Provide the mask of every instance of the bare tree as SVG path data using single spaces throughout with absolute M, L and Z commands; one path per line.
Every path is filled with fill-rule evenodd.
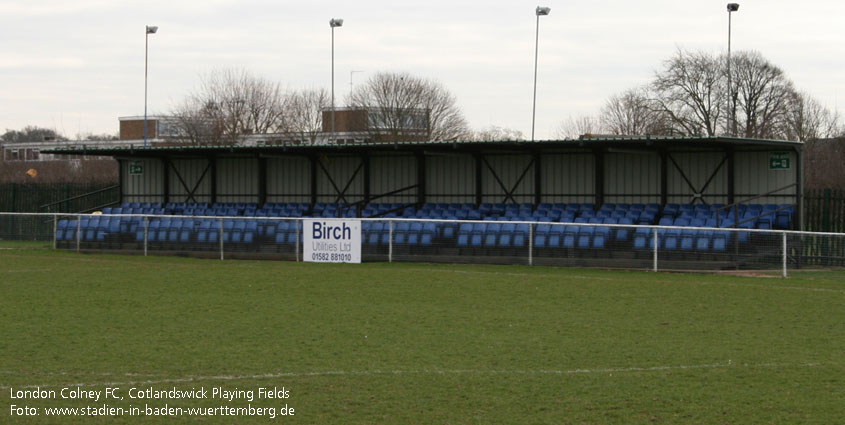
M 718 58 L 703 52 L 686 52 L 679 50 L 674 57 L 665 62 L 664 70 L 658 72 L 652 86 L 656 96 L 654 100 L 659 108 L 670 121 L 673 127 L 673 133 L 688 136 L 713 136 L 717 134 L 720 116 L 724 109 L 725 87 L 721 63 Z
M 597 135 L 606 133 L 600 119 L 590 116 L 581 116 L 575 117 L 571 116 L 559 124 L 555 133 L 556 137 L 563 138 L 569 138 L 574 139 L 584 136 Z
M 181 139 L 185 143 L 196 146 L 207 145 L 216 145 L 220 144 L 222 137 L 222 126 L 216 121 L 217 117 L 217 107 L 213 104 L 208 104 L 202 105 L 200 99 L 190 97 L 174 108 L 171 112 L 171 116 L 174 121 Z
M 791 97 L 786 115 L 785 139 L 790 140 L 795 140 L 807 142 L 818 139 L 832 138 L 838 136 L 842 137 L 842 130 L 839 126 L 839 115 L 827 109 L 806 93 L 794 93 Z
M 681 50 L 664 63 L 664 68 L 656 73 L 654 81 L 647 87 L 631 89 L 609 99 L 602 111 L 601 118 L 606 131 L 613 134 L 649 135 L 712 136 L 719 134 L 735 134 L 749 138 L 808 140 L 819 134 L 833 135 L 837 120 L 827 110 L 797 92 L 783 70 L 771 63 L 758 52 L 739 52 L 732 59 L 732 94 L 728 95 L 726 57 L 718 57 L 705 52 L 688 52 Z
M 76 140 L 101 141 L 112 141 L 119 140 L 119 134 L 108 134 L 104 133 L 100 134 L 95 134 L 89 131 L 87 132 L 82 132 L 78 133 L 74 136 Z
M 308 140 L 310 144 L 316 144 L 317 136 L 322 131 L 322 110 L 330 106 L 330 96 L 326 89 L 320 88 L 318 89 L 307 89 L 294 91 L 288 94 L 284 103 L 284 116 L 280 130 L 298 140 Z
M 211 139 L 236 144 L 242 136 L 249 134 L 275 132 L 282 126 L 284 95 L 279 85 L 263 78 L 254 76 L 243 70 L 223 70 L 214 72 L 203 78 L 199 89 L 190 95 L 184 103 L 177 107 L 172 115 L 179 116 L 180 130 L 189 135 L 212 135 Z
M 736 133 L 748 138 L 767 138 L 772 139 L 782 137 L 787 126 L 787 121 L 791 103 L 799 100 L 792 83 L 788 80 L 782 70 L 765 59 L 759 52 L 751 52 L 739 52 L 732 60 L 731 70 L 736 103 L 741 118 L 736 121 L 738 128 Z
M 49 140 L 63 141 L 68 139 L 51 129 L 34 126 L 27 126 L 20 130 L 12 130 L 8 129 L 0 136 L 0 140 L 10 143 L 25 142 L 39 142 Z
M 520 141 L 525 140 L 523 133 L 518 130 L 491 125 L 492 126 L 474 131 L 470 139 L 477 141 Z
M 394 73 L 380 72 L 371 77 L 366 83 L 357 86 L 350 95 L 350 103 L 353 107 L 367 109 L 367 126 L 373 134 L 396 141 L 411 138 L 430 140 L 454 140 L 467 138 L 470 133 L 465 119 L 452 94 L 441 84 L 435 81 L 412 76 L 407 73 Z
M 635 88 L 626 91 L 619 95 L 612 96 L 606 103 L 601 112 L 600 120 L 604 129 L 612 135 L 668 135 L 671 131 L 671 123 L 666 119 L 666 115 L 655 102 L 651 100 L 645 88 Z

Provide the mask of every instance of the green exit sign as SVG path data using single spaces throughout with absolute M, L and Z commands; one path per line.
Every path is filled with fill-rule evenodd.
M 789 170 L 791 165 L 790 160 L 790 154 L 787 152 L 775 152 L 770 155 L 769 168 L 771 170 Z
M 136 160 L 132 160 L 129 164 L 129 174 L 132 175 L 142 175 L 144 170 L 143 163 L 140 161 Z

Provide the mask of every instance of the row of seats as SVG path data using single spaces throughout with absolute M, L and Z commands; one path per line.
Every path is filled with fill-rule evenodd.
M 75 241 L 77 226 L 81 229 L 80 240 L 87 242 L 125 242 L 129 240 L 143 243 L 145 236 L 150 243 L 217 244 L 221 235 L 224 243 L 247 244 L 262 242 L 281 244 L 293 244 L 302 241 L 302 229 L 298 221 L 224 219 L 220 220 L 171 217 L 151 219 L 145 232 L 143 217 L 85 217 L 78 224 L 76 220 L 59 220 L 57 235 L 57 241 Z M 388 221 L 362 221 L 362 241 L 367 246 L 386 246 L 390 244 L 391 231 L 394 245 L 431 246 L 436 243 L 465 248 L 521 248 L 527 246 L 531 229 L 530 224 L 493 221 L 469 223 L 439 223 L 402 220 L 394 222 L 392 229 Z M 620 227 L 598 226 L 604 224 L 635 225 L 630 218 L 579 218 L 575 222 L 567 225 L 539 223 L 533 229 L 533 244 L 535 248 L 606 248 L 611 243 L 616 247 L 650 250 L 654 248 L 654 229 L 646 227 Z M 724 252 L 734 233 L 742 245 L 750 240 L 750 232 L 733 233 L 722 230 L 658 229 L 659 248 L 666 250 L 703 251 Z M 702 227 L 716 225 L 697 219 L 692 220 L 664 218 L 663 225 Z M 594 226 L 582 226 L 585 222 Z
M 730 232 L 722 230 L 666 229 L 663 231 L 658 231 L 658 238 L 657 242 L 659 248 L 668 251 L 702 251 L 725 252 L 732 238 Z M 638 229 L 634 234 L 633 248 L 637 250 L 647 249 L 654 250 L 654 238 L 653 231 L 644 230 L 642 231 Z M 748 231 L 738 233 L 740 242 L 747 242 L 749 235 Z
M 667 217 L 708 220 L 717 218 L 721 221 L 736 222 L 737 214 L 740 218 L 739 222 L 749 221 L 753 223 L 753 228 L 764 229 L 791 229 L 794 213 L 794 206 L 787 204 L 762 204 L 738 205 L 734 208 L 726 208 L 722 204 L 707 205 L 699 204 L 695 205 L 685 204 L 681 205 L 675 204 L 668 204 L 664 207 L 661 219 Z
M 667 218 L 699 219 L 709 223 L 712 218 L 720 222 L 751 222 L 752 228 L 765 229 L 791 229 L 795 209 L 791 205 L 761 204 L 740 205 L 735 209 L 724 209 L 722 205 L 667 204 L 662 208 L 657 204 L 624 204 L 606 203 L 597 209 L 590 203 L 577 203 L 561 204 L 543 203 L 536 206 L 528 203 L 518 204 L 500 204 L 484 203 L 476 207 L 468 203 L 425 203 L 420 208 L 400 203 L 372 203 L 366 205 L 360 212 L 361 217 L 374 217 L 420 219 L 517 221 L 552 222 L 575 222 L 579 218 L 589 219 L 598 218 L 630 219 L 633 224 L 646 225 L 661 223 Z M 169 203 L 163 207 L 158 203 L 123 203 L 119 208 L 104 208 L 103 214 L 133 214 L 211 216 L 283 217 L 357 217 L 359 213 L 356 208 L 329 203 L 317 203 L 313 205 L 306 203 L 266 203 L 260 209 L 256 203 L 217 203 L 210 206 L 206 203 Z

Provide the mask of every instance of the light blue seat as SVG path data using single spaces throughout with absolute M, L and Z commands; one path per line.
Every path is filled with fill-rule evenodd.
M 696 241 L 695 248 L 696 251 L 706 251 L 710 250 L 710 241 L 714 231 L 699 231 L 697 234 L 695 241 Z
M 495 247 L 501 230 L 501 224 L 495 223 L 488 225 L 484 234 L 484 248 L 490 248 Z
M 577 243 L 578 248 L 590 248 L 591 244 L 591 240 L 595 232 L 596 227 L 590 226 L 584 226 L 579 229 Z
M 715 252 L 725 252 L 727 247 L 728 242 L 730 239 L 730 233 L 726 231 L 715 231 L 711 243 L 711 250 Z
M 677 229 L 670 229 L 662 231 L 658 231 L 658 233 L 661 244 L 665 250 L 677 250 L 678 248 L 680 236 L 680 231 Z
M 513 239 L 515 235 L 516 231 L 516 225 L 511 223 L 507 223 L 502 225 L 500 232 L 498 243 L 498 247 L 511 247 L 513 244 Z
M 574 248 L 576 244 L 576 240 L 581 227 L 582 226 L 570 225 L 564 226 L 554 226 L 552 231 L 554 232 L 550 235 L 550 241 L 549 245 L 555 247 Z
M 534 246 L 538 248 L 543 248 L 547 246 L 547 240 L 552 227 L 548 224 L 539 224 L 536 228 L 533 238 L 534 238 Z
M 420 243 L 421 235 L 423 228 L 422 222 L 412 222 L 409 227 L 407 239 L 407 244 L 413 246 L 418 246 Z
M 630 237 L 631 232 L 631 228 L 624 227 L 615 228 L 615 241 L 628 241 Z M 623 225 L 633 225 L 633 220 L 627 216 L 618 220 L 618 224 Z
M 486 231 L 487 223 L 473 223 L 472 233 L 470 235 L 470 246 L 474 248 L 478 248 L 482 247 L 483 243 L 483 236 Z
M 694 241 L 696 237 L 698 231 L 690 229 L 685 229 L 681 231 L 680 238 L 680 249 L 685 251 L 689 251 L 693 250 L 694 246 Z

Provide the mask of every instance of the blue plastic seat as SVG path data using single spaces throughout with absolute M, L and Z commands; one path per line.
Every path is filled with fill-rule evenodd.
M 708 251 L 710 248 L 710 241 L 713 231 L 699 231 L 697 234 L 695 241 L 696 241 L 695 246 L 695 251 Z
M 595 232 L 596 227 L 590 226 L 583 226 L 579 229 L 577 243 L 578 248 L 589 248 L 591 245 L 591 240 Z
M 538 248 L 542 248 L 547 246 L 547 242 L 548 236 L 551 230 L 551 226 L 548 224 L 540 224 L 536 226 L 536 230 L 533 236 L 534 240 L 534 246 Z
M 409 245 L 416 246 L 420 244 L 420 239 L 423 227 L 421 222 L 412 222 L 409 227 L 407 239 L 407 244 Z
M 663 248 L 667 250 L 677 250 L 679 242 L 680 234 L 680 230 L 676 229 L 666 229 L 661 235 L 660 230 L 658 233 L 662 242 Z
M 684 217 L 680 217 L 675 219 L 672 225 L 677 226 L 683 227 L 684 226 L 691 226 L 691 221 L 693 221 L 688 218 Z M 661 218 L 661 222 L 663 221 Z
M 610 239 L 611 231 L 610 227 L 599 226 L 594 228 L 594 235 L 592 239 L 592 248 L 604 248 L 606 242 Z M 616 219 L 610 218 L 605 220 L 605 224 L 616 224 Z
M 439 228 L 440 236 L 446 239 L 453 239 L 457 232 L 457 224 L 452 222 L 448 223 L 440 223 Z M 452 220 L 457 220 L 457 217 L 453 216 L 448 216 L 447 219 Z
M 456 243 L 458 247 L 464 247 L 464 248 L 469 246 L 470 238 L 470 234 L 468 233 L 460 233 L 457 238 L 457 242 Z
M 694 245 L 694 241 L 698 231 L 690 229 L 683 229 L 680 234 L 680 249 L 685 251 L 689 251 L 693 250 Z
M 422 224 L 422 231 L 420 234 L 420 245 L 425 246 L 429 246 L 433 243 L 434 239 L 438 237 L 439 232 L 438 228 L 440 223 L 427 222 Z
M 647 236 L 640 234 L 635 234 L 633 244 L 634 249 L 647 249 L 648 247 Z
M 576 239 L 581 227 L 582 226 L 570 225 L 564 226 L 553 226 L 550 238 L 549 246 L 569 248 L 574 248 L 576 244 Z
M 615 228 L 615 240 L 620 241 L 628 241 L 631 233 L 631 229 L 626 227 Z M 633 225 L 633 219 L 626 217 L 619 219 L 617 224 L 624 225 Z
M 501 228 L 498 243 L 498 247 L 511 247 L 513 244 L 513 239 L 515 235 L 516 231 L 516 224 L 509 223 L 507 224 L 503 224 Z
M 484 232 L 484 242 L 483 244 L 485 248 L 495 247 L 501 230 L 501 225 L 497 223 L 489 224 Z
M 482 247 L 483 242 L 483 234 L 485 233 L 487 224 L 483 223 L 475 223 L 472 228 L 472 232 L 470 235 L 470 246 L 476 248 Z
M 674 225 L 674 221 L 675 221 L 674 217 L 670 216 L 665 216 L 661 217 L 658 223 L 659 226 L 670 226 Z
M 730 238 L 730 233 L 726 231 L 715 231 L 711 243 L 712 243 L 711 247 L 712 251 L 717 252 L 722 252 L 726 251 L 727 245 Z
M 395 224 L 393 235 L 395 245 L 396 244 L 403 245 L 407 243 L 407 236 L 410 229 L 410 223 L 406 221 L 400 221 Z

